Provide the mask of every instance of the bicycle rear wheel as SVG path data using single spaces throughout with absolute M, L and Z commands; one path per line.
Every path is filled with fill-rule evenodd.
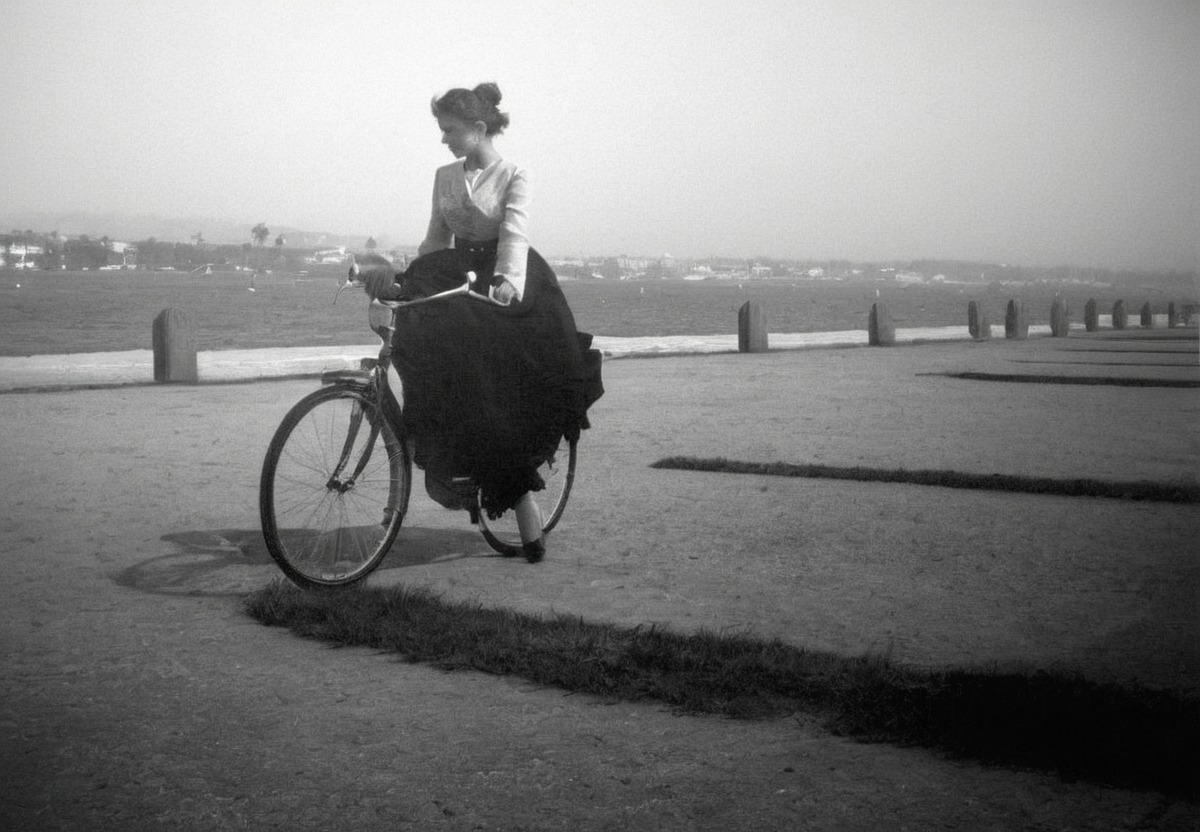
M 389 420 L 381 413 L 371 388 L 360 384 L 339 384 L 318 390 L 298 402 L 284 417 L 270 444 L 263 465 L 260 486 L 260 514 L 266 547 L 283 572 L 302 588 L 342 587 L 364 579 L 381 562 L 397 535 L 408 506 L 411 483 L 411 464 L 405 443 L 399 439 Z
M 533 494 L 543 513 L 543 534 L 547 534 L 557 525 L 563 514 L 574 481 L 577 457 L 577 441 L 560 438 L 557 450 L 549 461 L 537 468 L 546 485 L 545 489 Z M 494 550 L 505 556 L 514 556 L 522 554 L 522 543 L 514 511 L 509 511 L 496 520 L 489 519 L 480 505 L 478 509 L 479 528 L 485 539 Z

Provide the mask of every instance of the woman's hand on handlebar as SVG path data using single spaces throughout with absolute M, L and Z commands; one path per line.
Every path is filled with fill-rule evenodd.
M 517 300 L 517 291 L 514 285 L 505 279 L 493 287 L 492 294 L 493 298 L 500 303 L 507 305 L 512 302 Z

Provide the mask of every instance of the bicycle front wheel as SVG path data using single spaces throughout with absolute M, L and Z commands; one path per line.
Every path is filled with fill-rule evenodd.
M 406 446 L 380 410 L 371 388 L 364 385 L 342 384 L 320 389 L 305 397 L 287 413 L 271 441 L 263 465 L 260 486 L 260 514 L 265 542 L 273 559 L 292 581 L 304 588 L 340 587 L 360 581 L 379 565 L 397 535 L 408 506 L 411 483 L 411 465 Z
M 543 534 L 548 534 L 557 524 L 563 515 L 574 480 L 577 456 L 577 441 L 560 438 L 557 450 L 547 462 L 538 467 L 538 471 L 546 485 L 545 489 L 532 493 L 543 514 Z M 505 556 L 515 556 L 522 553 L 522 543 L 514 511 L 509 511 L 496 520 L 489 519 L 480 505 L 478 511 L 480 530 L 485 539 L 494 550 Z

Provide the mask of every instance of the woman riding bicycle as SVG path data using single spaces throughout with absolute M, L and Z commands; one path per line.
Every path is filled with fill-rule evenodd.
M 431 103 L 443 140 L 457 160 L 436 171 L 430 223 L 416 259 L 395 285 L 388 273 L 366 274 L 366 290 L 375 298 L 392 299 L 422 295 L 461 284 L 463 272 L 475 272 L 477 292 L 490 295 L 506 307 L 467 303 L 447 304 L 438 309 L 414 309 L 407 323 L 396 328 L 394 356 L 405 390 L 404 424 L 416 441 L 415 462 L 426 471 L 428 485 L 467 475 L 480 485 L 483 507 L 491 518 L 514 509 L 526 559 L 537 563 L 545 554 L 541 512 L 532 494 L 544 486 L 536 468 L 548 458 L 562 436 L 576 436 L 587 424 L 586 409 L 601 393 L 597 355 L 589 354 L 590 336 L 581 336 L 552 269 L 529 245 L 527 233 L 528 183 L 525 171 L 500 156 L 492 141 L 509 123 L 508 115 L 497 109 L 502 96 L 496 84 L 484 83 L 472 89 L 454 88 Z

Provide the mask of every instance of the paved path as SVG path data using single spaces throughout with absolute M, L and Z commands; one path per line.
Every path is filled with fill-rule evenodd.
M 3 583 L 0 593 L 0 814 L 21 829 L 568 829 L 1189 828 L 1197 808 L 1142 794 L 944 760 L 926 751 L 847 743 L 798 720 L 746 723 L 673 715 L 652 704 L 605 703 L 507 679 L 437 672 L 360 650 L 332 650 L 256 624 L 240 612 L 240 597 L 277 575 L 262 546 L 255 507 L 258 466 L 274 425 L 313 381 L 289 379 L 252 384 L 146 385 L 0 395 Z M 621 623 L 737 629 L 849 654 L 876 652 L 910 664 L 1014 662 L 1077 668 L 1089 675 L 1199 688 L 1197 506 L 968 492 L 907 486 L 661 471 L 647 464 L 668 455 L 1194 483 L 1200 467 L 1200 389 L 983 383 L 947 377 L 957 371 L 1200 380 L 1194 332 L 1173 336 L 1051 339 L 687 356 L 605 363 L 607 388 L 585 440 L 578 489 L 543 565 L 494 558 L 465 520 L 416 494 L 405 534 L 373 581 L 427 585 L 448 596 Z

